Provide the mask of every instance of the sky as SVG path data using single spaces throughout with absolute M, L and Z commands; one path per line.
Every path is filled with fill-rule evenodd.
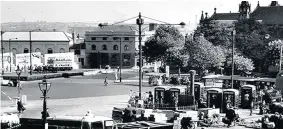
M 219 13 L 238 12 L 239 5 L 241 2 L 241 0 L 144 0 L 140 1 L 134 0 L 121 1 L 117 0 L 96 1 L 7 1 L 3 0 L 0 2 L 1 10 L 1 23 L 8 22 L 34 22 L 38 21 L 59 22 L 92 22 L 92 23 L 109 22 L 110 23 L 117 22 L 137 16 L 141 11 L 141 15 L 144 16 L 155 19 L 172 24 L 177 24 L 181 22 L 185 22 L 188 28 L 194 28 L 197 24 L 200 18 L 201 11 L 208 12 L 208 16 L 212 16 L 215 7 Z M 253 11 L 257 5 L 258 0 L 249 0 Z M 261 6 L 267 6 L 272 2 L 269 0 L 261 0 L 260 3 Z M 125 22 L 135 24 L 135 19 Z M 145 24 L 153 21 L 145 18 Z M 283 2 L 279 2 L 279 4 L 283 5 Z

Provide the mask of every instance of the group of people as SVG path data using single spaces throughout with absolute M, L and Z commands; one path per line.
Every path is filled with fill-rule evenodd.
M 275 114 L 270 116 L 266 114 L 264 116 L 262 119 L 262 128 L 265 129 L 281 129 L 283 126 L 283 115 L 278 113 L 279 112 L 275 112 Z

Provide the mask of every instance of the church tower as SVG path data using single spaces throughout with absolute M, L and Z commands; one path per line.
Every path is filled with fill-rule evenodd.
M 248 1 L 242 1 L 240 5 L 239 6 L 239 14 L 240 12 L 239 16 L 240 14 L 239 18 L 241 19 L 245 19 L 249 18 L 249 15 L 251 10 L 251 6 Z

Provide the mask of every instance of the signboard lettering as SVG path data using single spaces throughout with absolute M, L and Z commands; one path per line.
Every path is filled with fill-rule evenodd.
M 75 56 L 74 58 L 74 53 L 72 52 L 68 52 L 70 53 L 59 53 L 49 54 L 45 54 L 45 63 L 46 65 L 50 65 L 56 67 L 73 67 L 74 60 Z

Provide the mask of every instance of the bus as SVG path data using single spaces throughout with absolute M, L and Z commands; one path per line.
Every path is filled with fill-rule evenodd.
M 113 125 L 115 124 L 112 118 L 105 117 L 101 116 L 94 116 L 96 117 L 87 116 L 81 117 L 83 116 L 56 116 L 53 118 L 51 118 L 47 120 L 48 126 L 49 129 L 112 129 Z M 43 127 L 42 119 L 38 118 L 20 118 L 20 123 L 21 125 L 19 129 L 39 129 Z

